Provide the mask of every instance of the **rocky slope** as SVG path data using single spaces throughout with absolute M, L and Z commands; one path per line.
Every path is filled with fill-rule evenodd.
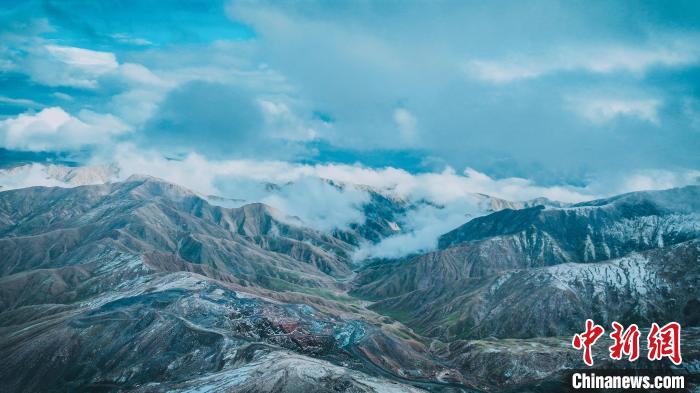
M 639 192 L 622 195 L 612 198 L 578 204 L 565 208 L 547 208 L 539 206 L 517 210 L 507 209 L 495 214 L 475 219 L 441 237 L 439 247 L 443 249 L 456 244 L 498 236 L 517 235 L 526 236 L 531 244 L 524 247 L 538 247 L 551 253 L 552 257 L 570 261 L 595 261 L 619 257 L 631 252 L 672 244 L 697 237 L 700 232 L 700 186 L 689 186 L 683 188 L 660 191 Z M 542 263 L 553 264 L 561 261 L 543 258 Z
M 409 293 L 416 290 L 447 288 L 458 286 L 469 280 L 493 275 L 506 270 L 534 268 L 572 262 L 595 262 L 623 256 L 629 253 L 670 245 L 697 238 L 700 234 L 700 187 L 693 186 L 665 191 L 635 193 L 565 208 L 547 208 L 540 206 L 518 210 L 508 209 L 474 219 L 441 237 L 439 250 L 409 258 L 373 264 L 362 270 L 356 280 L 357 286 L 355 294 L 370 299 L 384 299 Z
M 570 336 L 581 330 L 587 317 L 607 327 L 614 320 L 625 324 L 636 323 L 643 327 L 654 322 L 679 321 L 691 336 L 685 340 L 684 357 L 692 365 L 700 364 L 698 333 L 700 324 L 700 187 L 636 193 L 559 208 L 539 206 L 517 210 L 508 209 L 474 219 L 442 237 L 439 250 L 398 260 L 380 261 L 363 267 L 356 278 L 352 294 L 370 301 L 369 308 L 404 323 L 419 335 L 432 338 L 436 354 L 448 358 L 463 375 L 471 375 L 470 383 L 485 389 L 510 386 L 516 391 L 544 391 L 559 389 L 564 370 L 581 367 L 580 354 L 570 349 Z
M 225 283 L 191 272 L 162 272 L 139 257 L 115 253 L 92 263 L 14 274 L 0 279 L 3 302 L 0 330 L 0 377 L 5 391 L 109 391 L 114 390 L 159 391 L 198 388 L 215 389 L 226 388 L 230 391 L 254 391 L 262 383 L 269 384 L 271 391 L 299 391 L 305 386 L 317 386 L 316 391 L 419 391 L 408 386 L 399 386 L 387 380 L 333 365 L 329 360 L 359 363 L 356 368 L 362 369 L 362 363 L 348 354 L 347 349 L 372 334 L 371 327 L 358 321 L 340 321 L 321 314 L 307 305 L 281 304 L 234 291 Z
M 699 187 L 634 194 L 569 206 L 543 200 L 548 206 L 531 206 L 539 201 L 516 204 L 487 198 L 482 201 L 498 212 L 474 219 L 442 237 L 439 250 L 396 260 L 375 261 L 359 268 L 351 255 L 361 242 L 378 241 L 396 232 L 412 203 L 372 190 L 364 211 L 366 222 L 324 234 L 266 205 L 254 203 L 231 209 L 216 206 L 186 189 L 151 177 L 134 176 L 123 182 L 64 188 L 33 187 L 0 192 L 0 371 L 1 391 L 63 391 L 398 392 L 430 391 L 443 392 L 498 391 L 505 389 L 539 391 L 558 381 L 565 370 L 581 366 L 580 354 L 569 347 L 571 334 L 580 330 L 586 317 L 600 323 L 678 320 L 684 325 L 685 361 L 699 363 L 700 309 Z
M 609 323 L 615 320 L 624 324 L 635 323 L 642 325 L 657 321 L 678 321 L 684 326 L 700 326 L 700 288 L 697 284 L 700 274 L 700 241 L 693 240 L 668 247 L 652 250 L 598 263 L 569 263 L 547 267 L 504 271 L 488 276 L 465 280 L 457 285 L 445 286 L 436 285 L 379 301 L 372 306 L 375 310 L 393 315 L 408 325 L 419 329 L 421 333 L 447 341 L 457 338 L 481 338 L 485 337 L 526 338 L 569 335 L 581 328 L 581 321 L 591 318 L 600 323 Z
M 264 382 L 270 391 L 303 391 L 311 385 L 315 391 L 417 391 L 424 387 L 441 390 L 446 384 L 436 380 L 436 376 L 448 369 L 400 327 L 384 328 L 380 316 L 362 308 L 358 301 L 342 294 L 352 273 L 349 255 L 352 245 L 337 237 L 300 226 L 298 221 L 260 203 L 231 210 L 211 205 L 186 189 L 150 177 L 133 177 L 124 182 L 68 188 L 30 188 L 0 192 L 0 322 L 0 378 L 8 391 L 119 390 L 154 391 L 225 388 L 231 391 L 256 391 Z
M 94 258 L 105 250 L 118 250 L 135 254 L 153 251 L 171 254 L 187 262 L 234 274 L 244 282 L 253 282 L 269 287 L 286 284 L 313 287 L 331 287 L 335 285 L 333 278 L 347 277 L 351 272 L 349 258 L 350 246 L 339 239 L 299 226 L 294 220 L 265 205 L 252 204 L 236 209 L 226 209 L 210 205 L 194 194 L 180 187 L 150 178 L 133 177 L 125 182 L 81 187 L 70 189 L 41 187 L 8 191 L 0 194 L 0 251 L 5 257 L 0 274 L 6 275 L 49 266 L 78 264 Z

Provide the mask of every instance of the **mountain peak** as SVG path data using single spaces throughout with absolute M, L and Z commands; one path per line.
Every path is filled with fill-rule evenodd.
M 185 187 L 175 184 L 163 179 L 147 175 L 137 174 L 133 174 L 122 182 L 114 183 L 118 189 L 126 189 L 133 195 L 139 196 L 143 198 L 162 197 L 166 197 L 175 201 L 194 197 L 203 199 L 194 192 Z

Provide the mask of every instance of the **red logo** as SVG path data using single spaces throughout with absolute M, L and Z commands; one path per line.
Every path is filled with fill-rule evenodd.
M 628 356 L 629 361 L 633 362 L 639 358 L 639 339 L 640 333 L 637 324 L 631 324 L 625 331 L 622 325 L 616 322 L 612 322 L 614 332 L 609 335 L 614 340 L 614 344 L 609 347 L 610 355 L 611 359 L 620 360 L 623 354 Z
M 648 360 L 653 361 L 667 358 L 675 364 L 679 366 L 682 362 L 680 347 L 680 339 L 681 328 L 679 323 L 671 322 L 661 327 L 653 322 L 647 338 Z M 610 359 L 619 360 L 626 356 L 630 362 L 636 361 L 640 355 L 639 339 L 641 332 L 636 324 L 629 325 L 626 329 L 620 323 L 613 321 L 612 325 L 613 331 L 610 336 L 614 343 L 609 348 Z M 573 348 L 583 351 L 583 359 L 586 365 L 593 366 L 592 347 L 605 331 L 603 327 L 594 323 L 591 319 L 586 319 L 586 331 L 574 335 L 572 341 Z
M 676 322 L 671 322 L 660 328 L 657 323 L 653 323 L 647 339 L 648 345 L 648 356 L 649 360 L 660 360 L 667 356 L 673 363 L 677 365 L 681 364 L 682 360 L 680 349 L 680 334 L 681 326 Z
M 573 347 L 579 350 L 583 349 L 583 361 L 589 366 L 593 366 L 592 353 L 591 348 L 604 332 L 604 328 L 599 325 L 595 325 L 591 319 L 586 319 L 586 329 L 583 333 L 574 335 L 572 342 Z

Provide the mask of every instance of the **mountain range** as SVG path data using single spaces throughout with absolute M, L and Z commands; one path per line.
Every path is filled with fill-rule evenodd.
M 700 186 L 632 193 L 572 205 L 541 199 L 516 203 L 480 195 L 485 214 L 465 220 L 463 225 L 440 236 L 436 249 L 393 259 L 356 260 L 354 253 L 362 244 L 377 243 L 400 233 L 405 215 L 417 204 L 371 188 L 362 209 L 365 220 L 326 232 L 311 227 L 302 220 L 259 202 L 232 208 L 215 206 L 211 198 L 156 178 L 135 175 L 121 181 L 106 181 L 110 168 L 98 175 L 77 170 L 55 172 L 72 187 L 27 187 L 0 191 L 0 369 L 1 391 L 176 391 L 285 392 L 550 391 L 568 370 L 582 366 L 581 354 L 570 347 L 571 336 L 583 329 L 586 317 L 607 326 L 614 320 L 624 324 L 676 321 L 682 323 L 684 367 L 697 371 L 700 360 Z M 611 365 L 602 346 L 595 359 L 598 366 Z M 642 360 L 635 367 L 650 366 Z

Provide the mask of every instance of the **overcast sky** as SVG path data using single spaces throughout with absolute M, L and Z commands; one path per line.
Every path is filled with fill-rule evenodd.
M 61 152 L 83 159 L 108 159 L 125 146 L 181 160 L 193 153 L 205 160 L 274 160 L 309 164 L 354 163 L 373 168 L 396 167 L 411 173 L 473 169 L 494 179 L 520 177 L 544 186 L 607 184 L 642 173 L 686 176 L 700 168 L 700 2 L 554 1 L 425 2 L 411 1 L 246 2 L 242 1 L 4 1 L 0 13 L 0 145 L 8 150 Z

